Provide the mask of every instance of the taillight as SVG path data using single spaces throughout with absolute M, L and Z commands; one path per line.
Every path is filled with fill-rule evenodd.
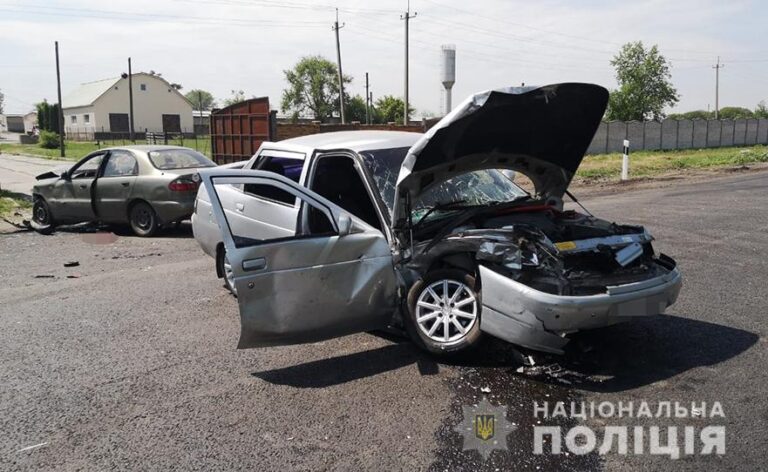
M 197 191 L 198 187 L 198 183 L 189 178 L 178 178 L 170 182 L 168 186 L 169 190 L 177 192 L 182 192 Z

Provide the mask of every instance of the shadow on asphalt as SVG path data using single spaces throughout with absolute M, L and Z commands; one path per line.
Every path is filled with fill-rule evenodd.
M 519 352 L 511 345 L 488 337 L 480 348 L 463 356 L 437 359 L 421 351 L 407 339 L 383 333 L 374 334 L 394 343 L 380 348 L 251 374 L 271 383 L 302 388 L 322 388 L 376 375 L 416 363 L 422 376 L 437 374 L 440 365 L 491 370 L 497 375 L 502 371 L 509 375 L 564 387 L 599 392 L 617 392 L 632 389 L 667 379 L 694 368 L 719 364 L 744 352 L 757 342 L 759 337 L 754 333 L 721 325 L 672 316 L 660 315 L 574 335 L 565 356 L 551 356 L 538 353 L 524 352 L 533 356 L 536 365 L 520 370 Z
M 75 234 L 91 235 L 95 234 L 112 235 L 112 241 L 118 237 L 139 238 L 132 231 L 128 225 L 108 225 L 92 223 L 82 223 L 74 225 L 65 225 L 56 227 L 53 235 L 57 232 Z M 152 238 L 172 238 L 185 239 L 194 238 L 191 223 L 187 221 L 183 221 L 178 227 L 174 225 L 159 228 Z
M 298 388 L 322 388 L 336 385 L 398 369 L 411 364 L 420 363 L 420 370 L 424 376 L 437 372 L 437 366 L 433 360 L 429 359 L 419 351 L 409 342 L 401 342 L 374 349 L 267 371 L 253 373 L 252 375 L 268 382 L 280 385 L 287 385 Z
M 674 316 L 662 315 L 577 334 L 572 338 L 567 356 L 547 358 L 537 374 L 535 369 L 526 369 L 526 375 L 542 382 L 564 384 L 587 391 L 602 392 L 617 392 L 629 390 L 670 378 L 695 368 L 715 365 L 735 357 L 746 351 L 758 341 L 759 335 L 747 331 L 716 324 Z M 548 366 L 547 361 L 551 362 L 562 370 Z

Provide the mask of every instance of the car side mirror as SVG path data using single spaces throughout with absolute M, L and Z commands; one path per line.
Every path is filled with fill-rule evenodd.
M 69 171 L 65 171 L 60 174 L 60 178 L 66 180 L 71 180 L 71 176 L 69 173 Z
M 338 218 L 337 225 L 338 223 L 338 235 L 341 237 L 345 236 L 351 233 L 352 227 L 352 220 L 349 215 L 345 213 L 341 213 Z

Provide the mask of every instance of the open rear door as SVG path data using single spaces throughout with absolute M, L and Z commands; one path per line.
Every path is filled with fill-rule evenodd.
M 215 169 L 201 171 L 202 181 L 210 198 L 212 209 L 221 229 L 228 258 L 233 268 L 241 318 L 241 335 L 238 348 L 247 348 L 312 342 L 387 326 L 397 306 L 395 276 L 390 248 L 383 234 L 322 197 L 275 173 L 265 171 Z M 223 207 L 218 192 L 227 185 L 240 185 L 246 190 L 251 184 L 293 194 L 301 203 L 294 234 L 274 239 L 258 239 L 253 237 L 252 219 L 240 218 L 236 208 Z M 244 191 L 243 199 L 259 198 Z

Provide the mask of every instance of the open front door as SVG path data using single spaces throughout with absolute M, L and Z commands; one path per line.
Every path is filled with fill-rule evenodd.
M 273 172 L 216 169 L 201 171 L 202 180 L 210 199 L 213 212 L 220 226 L 228 258 L 233 268 L 241 318 L 241 335 L 238 348 L 247 348 L 312 342 L 382 327 L 388 323 L 397 306 L 395 277 L 390 248 L 382 233 L 350 215 L 324 198 Z M 293 235 L 271 239 L 254 239 L 254 221 L 243 216 L 237 209 L 223 207 L 218 193 L 227 185 L 264 185 L 293 195 L 301 202 Z M 244 192 L 245 199 L 256 197 Z

